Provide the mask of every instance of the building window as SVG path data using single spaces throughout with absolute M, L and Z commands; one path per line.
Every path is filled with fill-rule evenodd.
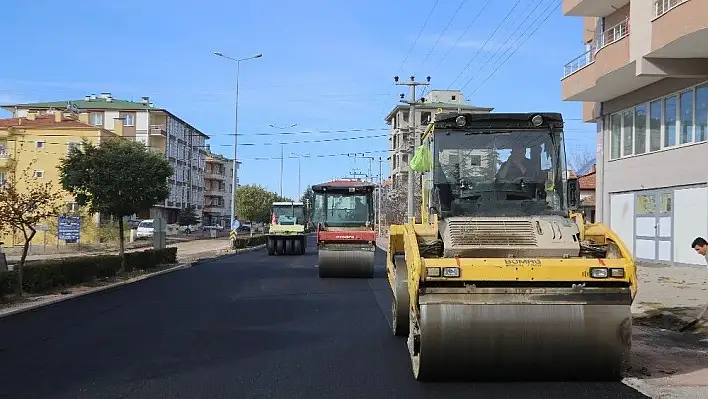
M 0 172 L 0 185 L 4 185 L 4 184 L 6 180 L 6 173 L 4 172 Z
M 708 84 L 699 87 L 696 89 L 695 112 L 696 127 L 695 128 L 695 142 L 701 142 L 706 140 L 706 136 L 708 132 Z
M 37 149 L 41 149 L 45 147 L 45 141 L 42 141 L 40 140 L 35 142 L 36 146 Z
M 456 95 L 452 95 L 451 98 L 452 101 L 455 101 L 456 99 Z
M 649 121 L 650 139 L 650 151 L 657 151 L 661 149 L 661 132 L 662 110 L 662 102 L 659 100 L 650 103 Z
M 622 135 L 621 137 L 622 129 L 622 115 L 618 113 L 611 115 L 611 159 L 616 159 L 620 157 L 620 150 Z
M 127 126 L 134 126 L 135 124 L 135 114 L 131 113 L 127 113 L 124 115 L 125 121 L 124 125 Z
M 102 126 L 103 124 L 103 113 L 97 112 L 92 112 L 89 114 L 89 118 L 90 124 L 91 124 L 95 126 Z
M 680 144 L 685 144 L 693 141 L 693 126 L 694 114 L 693 101 L 694 91 L 690 90 L 680 94 Z
M 641 104 L 635 108 L 634 121 L 635 119 L 634 134 L 634 148 L 635 154 L 641 154 L 645 153 L 646 149 L 647 121 L 646 104 Z
M 664 104 L 664 147 L 670 147 L 676 145 L 676 129 L 677 119 L 676 115 L 677 111 L 677 96 L 672 96 L 665 99 Z
M 42 170 L 35 170 L 33 174 L 34 177 L 37 178 L 43 178 L 44 176 L 44 171 Z
M 696 87 L 684 90 L 650 102 L 637 105 L 633 109 L 625 110 L 610 115 L 610 160 L 622 157 L 642 154 L 668 148 L 706 141 L 708 130 L 708 82 Z

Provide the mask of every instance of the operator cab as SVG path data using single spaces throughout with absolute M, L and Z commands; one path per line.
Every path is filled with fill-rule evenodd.
M 304 204 L 301 202 L 290 202 L 286 201 L 284 202 L 276 202 L 272 204 L 272 214 L 271 223 L 281 225 L 293 225 L 297 224 L 300 225 L 304 224 Z
M 331 227 L 359 227 L 372 225 L 374 220 L 373 193 L 376 185 L 356 180 L 338 180 L 311 186 L 314 193 L 313 223 L 322 228 Z
M 423 175 L 431 213 L 436 213 L 440 219 L 456 216 L 499 216 L 568 215 L 568 210 L 577 205 L 579 194 L 577 182 L 568 180 L 564 143 L 562 114 L 556 113 L 471 114 L 466 113 L 437 114 L 433 128 L 425 135 L 423 143 L 433 163 Z

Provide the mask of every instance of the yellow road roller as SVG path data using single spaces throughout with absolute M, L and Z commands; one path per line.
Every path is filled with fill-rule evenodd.
M 637 291 L 636 265 L 626 245 L 611 229 L 600 223 L 587 223 L 577 210 L 580 204 L 580 192 L 577 178 L 568 177 L 561 113 L 439 113 L 423 134 L 422 141 L 410 163 L 413 170 L 421 174 L 421 220 L 409 220 L 403 225 L 391 225 L 387 255 L 387 276 L 393 293 L 392 326 L 394 335 L 406 337 L 414 377 L 418 380 L 461 379 L 564 380 L 612 380 L 620 378 L 631 347 L 631 306 Z

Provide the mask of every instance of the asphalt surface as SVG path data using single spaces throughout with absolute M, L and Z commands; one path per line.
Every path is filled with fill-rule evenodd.
M 517 398 L 646 398 L 622 383 L 419 383 L 413 379 L 404 339 L 393 337 L 389 326 L 391 298 L 384 272 L 384 253 L 377 253 L 377 279 L 318 279 L 316 250 L 311 245 L 306 256 L 268 257 L 264 250 L 232 256 L 126 286 L 0 319 L 0 398 L 267 398 L 308 399 L 331 398 Z

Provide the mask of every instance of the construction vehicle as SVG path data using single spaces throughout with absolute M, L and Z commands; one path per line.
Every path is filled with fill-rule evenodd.
M 409 219 L 404 225 L 391 225 L 387 255 L 387 276 L 393 293 L 392 328 L 395 336 L 406 336 L 414 378 L 421 381 L 445 378 L 581 379 L 602 380 L 620 378 L 631 344 L 631 306 L 637 291 L 636 266 L 628 249 L 615 232 L 601 223 L 588 224 L 576 210 L 580 202 L 579 180 L 567 178 L 562 114 L 558 113 L 439 113 L 426 129 L 410 163 L 412 170 L 421 173 L 421 220 Z M 499 165 L 511 148 L 510 159 Z
M 266 246 L 269 255 L 301 255 L 306 253 L 306 237 L 304 221 L 304 204 L 301 202 L 273 202 L 271 212 L 271 223 L 268 230 Z
M 312 186 L 314 197 L 313 222 L 316 226 L 318 253 L 318 261 L 319 277 L 359 277 L 372 278 L 374 274 L 374 257 L 376 246 L 376 233 L 374 229 L 373 198 L 374 184 L 354 179 L 340 179 Z

